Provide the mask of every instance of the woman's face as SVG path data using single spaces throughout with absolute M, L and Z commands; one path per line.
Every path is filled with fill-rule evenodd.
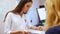
M 27 3 L 26 3 L 22 10 L 25 15 L 31 6 L 32 4 L 32 2 L 29 2 Z

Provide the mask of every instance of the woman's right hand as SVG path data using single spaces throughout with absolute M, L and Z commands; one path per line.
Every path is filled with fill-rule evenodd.
M 29 32 L 21 31 L 16 31 L 14 32 L 9 33 L 11 34 L 29 34 Z
M 36 27 L 33 26 L 29 28 L 35 30 L 43 31 L 43 26 L 40 26 Z

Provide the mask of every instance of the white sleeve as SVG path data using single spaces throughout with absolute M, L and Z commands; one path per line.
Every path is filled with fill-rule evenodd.
M 5 22 L 4 23 L 4 34 L 10 34 L 11 30 L 11 24 L 12 26 L 11 22 L 12 18 L 11 20 L 11 14 L 9 13 L 6 18 Z

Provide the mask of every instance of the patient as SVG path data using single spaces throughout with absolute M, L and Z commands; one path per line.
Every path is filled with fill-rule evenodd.
M 46 34 L 60 34 L 60 0 L 46 0 L 46 6 L 45 4 L 46 8 L 47 12 L 46 11 L 47 17 L 45 27 Z

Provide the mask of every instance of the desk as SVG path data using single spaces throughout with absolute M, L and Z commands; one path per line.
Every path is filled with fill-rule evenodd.
M 26 30 L 32 34 L 45 34 L 45 32 L 44 31 L 32 30 Z

